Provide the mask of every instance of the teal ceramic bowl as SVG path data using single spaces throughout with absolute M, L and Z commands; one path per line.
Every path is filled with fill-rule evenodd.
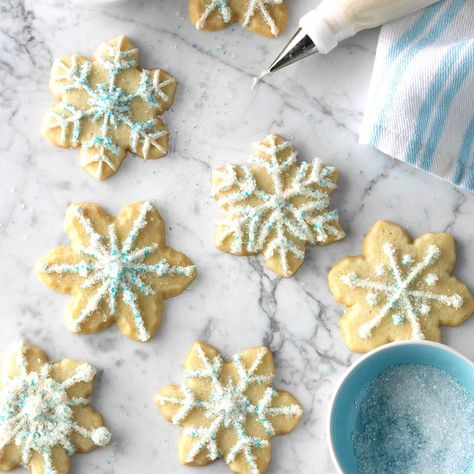
M 328 443 L 332 459 L 339 473 L 344 474 L 361 474 L 357 466 L 357 462 L 353 447 L 352 436 L 355 430 L 358 413 L 358 407 L 368 385 L 375 378 L 383 371 L 391 366 L 405 364 L 419 364 L 434 367 L 446 372 L 466 388 L 474 399 L 474 363 L 456 351 L 445 345 L 437 343 L 424 341 L 417 342 L 409 341 L 403 341 L 381 346 L 357 360 L 347 371 L 336 389 L 332 398 L 328 420 Z M 473 470 L 468 474 L 474 474 Z

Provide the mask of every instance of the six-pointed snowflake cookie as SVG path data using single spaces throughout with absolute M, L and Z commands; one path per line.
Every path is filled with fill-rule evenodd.
M 451 274 L 456 260 L 454 239 L 447 233 L 431 233 L 423 235 L 412 241 L 403 228 L 391 222 L 379 221 L 369 232 L 364 241 L 362 256 L 344 258 L 333 267 L 329 274 L 329 286 L 336 300 L 346 306 L 347 310 L 339 322 L 343 337 L 350 350 L 363 353 L 388 342 L 407 339 L 441 341 L 440 325 L 455 326 L 466 320 L 474 311 L 474 301 L 466 286 Z
M 262 142 L 254 144 L 254 150 L 248 166 L 230 165 L 214 170 L 212 176 L 212 195 L 226 212 L 225 218 L 217 225 L 215 238 L 218 249 L 236 255 L 251 255 L 262 253 L 269 268 L 280 276 L 291 277 L 303 263 L 306 245 L 327 245 L 343 238 L 345 234 L 339 223 L 337 210 L 329 210 L 330 197 L 337 187 L 338 172 L 335 168 L 325 165 L 317 157 L 310 163 L 297 161 L 297 153 L 290 142 L 277 135 L 268 135 Z
M 127 37 L 121 36 L 100 45 L 93 59 L 77 55 L 61 57 L 53 63 L 49 87 L 59 102 L 49 109 L 44 128 L 44 135 L 54 144 L 61 147 L 80 147 L 80 164 L 95 178 L 101 180 L 108 178 L 117 171 L 129 150 L 145 159 L 156 159 L 166 155 L 168 146 L 168 130 L 158 116 L 170 107 L 173 101 L 176 87 L 175 79 L 160 69 L 149 70 L 138 68 L 139 52 Z
M 39 262 L 38 274 L 41 281 L 53 289 L 72 294 L 68 307 L 67 325 L 71 331 L 82 334 L 100 332 L 115 321 L 123 334 L 139 341 L 146 341 L 155 334 L 161 322 L 164 300 L 181 293 L 195 278 L 195 267 L 186 256 L 171 249 L 165 244 L 165 226 L 159 214 L 149 201 L 127 205 L 114 219 L 95 203 L 73 203 L 66 212 L 65 228 L 72 242 L 72 247 L 60 247 L 53 250 Z
M 219 30 L 234 22 L 239 22 L 243 28 L 269 38 L 276 37 L 285 30 L 288 16 L 287 7 L 284 0 L 190 0 L 189 5 L 189 13 L 191 21 L 195 25 L 197 30 L 212 31 Z
M 273 389 L 272 384 L 275 372 L 271 351 L 265 347 L 250 349 L 233 357 L 232 362 L 226 363 L 218 351 L 212 346 L 197 341 L 192 347 L 185 360 L 184 382 L 180 385 L 170 385 L 163 388 L 155 397 L 156 403 L 164 417 L 176 425 L 183 427 L 183 433 L 179 445 L 179 458 L 181 463 L 194 466 L 203 466 L 222 457 L 233 472 L 244 474 L 257 474 L 266 472 L 271 459 L 271 436 L 289 433 L 298 425 L 303 413 L 301 406 L 297 400 L 287 392 Z
M 45 353 L 38 348 L 24 341 L 19 341 L 1 373 L 0 396 L 0 471 L 7 471 L 19 466 L 30 469 L 33 474 L 66 474 L 70 472 L 71 464 L 70 457 L 76 452 L 88 452 L 99 446 L 107 446 L 111 437 L 110 432 L 103 425 L 103 418 L 91 406 L 87 397 L 91 394 L 96 370 L 86 362 L 67 359 L 57 362 L 49 362 Z

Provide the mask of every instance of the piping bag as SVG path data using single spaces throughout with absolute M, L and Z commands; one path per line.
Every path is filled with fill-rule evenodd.
M 435 3 L 440 0 L 322 0 L 319 5 L 301 18 L 299 24 L 299 29 L 268 69 L 254 79 L 253 88 L 267 75 L 316 53 L 326 54 L 336 47 L 340 42 L 363 30 L 377 27 L 408 15 Z

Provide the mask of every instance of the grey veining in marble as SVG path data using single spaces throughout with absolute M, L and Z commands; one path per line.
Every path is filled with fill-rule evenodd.
M 345 254 L 359 254 L 363 235 L 378 218 L 391 219 L 404 225 L 415 235 L 430 231 L 450 231 L 456 236 L 459 256 L 456 274 L 474 288 L 474 196 L 460 191 L 446 183 L 356 143 L 375 52 L 377 31 L 361 34 L 327 56 L 313 57 L 268 79 L 251 92 L 251 77 L 264 69 L 290 37 L 300 16 L 313 5 L 313 0 L 290 1 L 290 25 L 284 36 L 271 42 L 233 26 L 219 33 L 197 33 L 186 17 L 187 0 L 142 0 L 101 11 L 77 7 L 67 2 L 50 0 L 0 0 L 0 176 L 1 318 L 0 347 L 21 335 L 44 347 L 52 357 L 84 358 L 101 370 L 93 403 L 104 415 L 115 438 L 108 448 L 75 457 L 73 473 L 188 473 L 195 470 L 179 466 L 175 450 L 179 430 L 165 422 L 153 405 L 152 394 L 164 384 L 179 382 L 184 353 L 198 337 L 213 344 L 228 355 L 265 342 L 275 352 L 278 374 L 275 386 L 292 391 L 303 403 L 306 412 L 302 425 L 289 436 L 275 438 L 272 474 L 333 474 L 324 436 L 328 401 L 338 377 L 357 356 L 345 349 L 337 325 L 342 308 L 331 298 L 325 278 L 331 265 Z M 114 214 L 126 203 L 150 198 L 166 220 L 170 245 L 192 257 L 200 276 L 184 294 L 167 302 L 162 328 L 149 344 L 140 344 L 122 337 L 114 327 L 94 337 L 68 334 L 63 322 L 68 296 L 52 292 L 39 283 L 33 273 L 35 261 L 51 248 L 68 242 L 62 227 L 65 208 L 74 200 L 95 200 Z M 142 65 L 164 67 L 180 80 L 176 102 L 164 119 L 171 131 L 172 145 L 167 158 L 148 162 L 130 156 L 116 176 L 99 184 L 78 166 L 78 151 L 53 148 L 39 133 L 46 108 L 55 101 L 48 89 L 49 69 L 55 56 L 74 53 L 91 54 L 99 43 L 121 34 L 129 35 L 142 52 Z M 341 185 L 333 200 L 339 209 L 348 239 L 326 248 L 310 248 L 303 268 L 292 279 L 282 280 L 269 273 L 258 258 L 237 258 L 216 251 L 212 238 L 214 221 L 221 212 L 210 196 L 210 169 L 228 162 L 244 163 L 252 145 L 271 130 L 293 139 L 303 159 L 317 154 L 341 170 Z M 444 331 L 445 341 L 473 359 L 474 319 L 460 327 Z M 198 472 L 215 473 L 227 472 L 221 461 Z

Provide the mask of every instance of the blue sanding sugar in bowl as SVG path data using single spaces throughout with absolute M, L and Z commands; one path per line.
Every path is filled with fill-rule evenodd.
M 360 402 L 359 412 L 353 439 L 354 449 L 361 474 L 466 474 L 474 471 L 474 401 L 465 388 L 445 372 L 435 368 L 416 364 L 408 364 L 388 368 L 371 383 Z

